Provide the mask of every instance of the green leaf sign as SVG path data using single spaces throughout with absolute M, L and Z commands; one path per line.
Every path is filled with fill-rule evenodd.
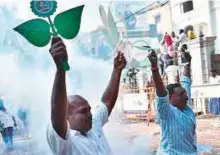
M 84 6 L 80 6 L 66 11 L 62 13 L 57 15 L 54 20 L 54 25 L 57 30 L 57 33 L 61 35 L 62 37 L 67 39 L 71 39 L 75 38 L 79 31 L 81 22 L 81 17 Z
M 82 12 L 84 7 L 84 5 L 70 9 L 55 16 L 54 23 L 52 21 L 50 17 L 56 10 L 57 6 L 57 2 L 54 0 L 47 1 L 43 0 L 37 0 L 39 1 L 32 0 L 31 3 L 31 8 L 35 15 L 39 16 L 40 17 L 47 17 L 49 22 L 45 20 L 41 19 L 33 19 L 23 23 L 15 28 L 13 29 L 20 34 L 25 38 L 32 44 L 35 46 L 39 47 L 43 47 L 47 45 L 50 41 L 52 36 L 56 36 L 59 35 L 66 39 L 72 39 L 76 37 L 78 33 L 80 28 Z M 70 68 L 68 64 L 67 60 L 63 60 L 63 67 L 65 70 L 69 70 Z
M 34 20 L 30 20 L 22 24 L 15 28 L 14 29 L 15 31 L 19 33 L 24 37 L 32 44 L 38 47 L 43 47 L 47 45 L 50 41 L 51 37 L 50 28 L 50 26 L 47 21 L 46 21 L 42 19 L 32 19 Z

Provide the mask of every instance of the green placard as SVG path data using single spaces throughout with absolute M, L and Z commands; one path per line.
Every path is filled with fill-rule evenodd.
M 50 41 L 52 36 L 56 36 L 60 35 L 62 37 L 66 39 L 72 39 L 76 37 L 79 31 L 81 23 L 81 18 L 84 5 L 73 8 L 56 15 L 53 22 L 50 16 L 54 14 L 56 12 L 57 6 L 57 2 L 54 0 L 32 0 L 30 4 L 31 9 L 33 13 L 37 16 L 48 19 L 48 21 L 45 20 L 40 18 L 29 20 L 14 28 L 14 30 L 20 34 L 32 44 L 35 46 L 39 47 L 43 47 L 49 44 Z M 63 60 L 62 64 L 64 70 L 68 70 L 71 68 L 70 67 L 67 60 Z

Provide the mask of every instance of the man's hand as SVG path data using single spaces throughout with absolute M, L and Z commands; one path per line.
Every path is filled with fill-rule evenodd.
M 67 60 L 68 59 L 67 50 L 66 52 L 66 47 L 61 38 L 59 37 L 53 37 L 52 40 L 52 42 L 50 50 L 49 50 L 52 56 L 58 70 L 63 70 L 62 63 L 63 60 Z
M 123 53 L 122 52 L 118 52 L 118 53 L 114 60 L 114 69 L 116 69 L 123 70 L 125 68 L 127 63 Z
M 152 50 L 148 57 L 152 67 L 157 67 L 157 64 L 158 60 L 156 52 L 153 50 Z

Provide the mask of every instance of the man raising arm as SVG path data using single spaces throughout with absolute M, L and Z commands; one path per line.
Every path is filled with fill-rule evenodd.
M 120 81 L 121 75 L 122 70 L 124 69 L 126 65 L 126 61 L 123 53 L 119 52 L 119 53 L 115 59 L 114 62 L 114 68 L 111 77 L 110 81 L 102 97 L 102 102 L 107 106 L 109 115 L 110 115 L 113 108 L 116 102 L 118 96 L 119 90 Z
M 51 105 L 51 119 L 52 125 L 48 125 L 47 136 L 47 140 L 52 152 L 57 155 L 107 155 L 111 154 L 110 149 L 104 134 L 102 128 L 107 121 L 110 114 L 114 106 L 117 99 L 120 79 L 122 70 L 123 70 L 126 64 L 126 61 L 123 54 L 120 51 L 117 56 L 114 60 L 114 66 L 112 76 L 108 86 L 102 98 L 102 102 L 105 104 L 101 104 L 99 108 L 97 108 L 95 113 L 92 117 L 91 108 L 87 100 L 81 96 L 77 95 L 67 96 L 66 91 L 66 87 L 65 76 L 66 72 L 62 68 L 62 60 L 68 58 L 66 49 L 64 44 L 61 39 L 56 37 L 52 39 L 52 45 L 50 51 L 55 63 L 57 67 L 57 72 L 55 78 L 52 94 Z
M 191 81 L 189 81 L 190 73 L 190 62 L 185 67 L 184 76 L 181 80 L 182 87 L 180 84 L 171 84 L 167 86 L 167 92 L 163 83 L 158 70 L 157 63 L 157 57 L 155 51 L 151 51 L 153 52 L 149 55 L 149 59 L 151 63 L 152 69 L 153 78 L 155 83 L 157 96 L 156 107 L 158 122 L 161 127 L 161 140 L 160 145 L 158 149 L 157 155 L 197 155 L 196 139 L 196 135 L 195 131 L 196 129 L 195 117 L 194 113 L 191 108 L 187 104 L 188 98 L 187 93 L 191 84 Z
M 54 128 L 58 135 L 64 139 L 65 139 L 66 132 L 67 128 L 67 117 L 68 105 L 67 101 L 66 84 L 66 72 L 62 69 L 62 65 L 61 64 L 63 59 L 67 59 L 67 53 L 66 48 L 63 42 L 60 38 L 56 37 L 55 36 L 52 40 L 52 45 L 50 51 L 56 65 L 57 69 L 54 82 L 52 93 L 51 102 L 51 120 L 53 128 Z

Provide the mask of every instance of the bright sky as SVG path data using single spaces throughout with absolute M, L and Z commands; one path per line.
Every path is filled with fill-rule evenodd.
M 80 32 L 88 32 L 94 30 L 100 25 L 102 25 L 100 17 L 98 8 L 101 3 L 104 7 L 107 7 L 110 2 L 110 0 L 57 0 L 58 4 L 58 8 L 57 13 L 83 4 L 85 5 L 83 13 L 81 28 Z M 6 5 L 11 8 L 16 8 L 20 17 L 24 19 L 34 18 L 34 16 L 30 9 L 30 0 L 19 0 L 21 1 L 15 0 L 0 0 L 0 5 Z M 120 0 L 125 2 L 130 1 L 144 1 L 142 0 Z M 156 1 L 154 0 L 146 0 L 150 3 L 151 2 Z

